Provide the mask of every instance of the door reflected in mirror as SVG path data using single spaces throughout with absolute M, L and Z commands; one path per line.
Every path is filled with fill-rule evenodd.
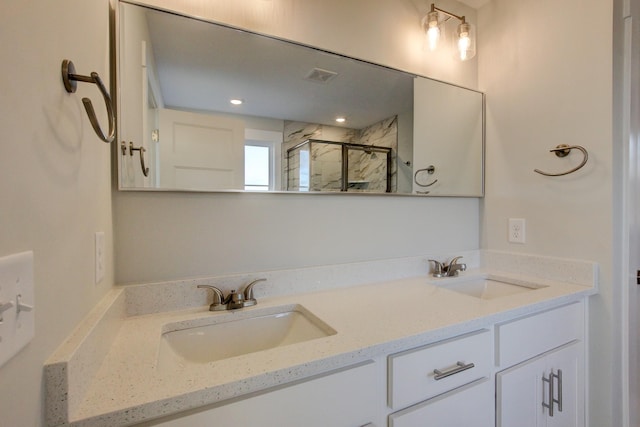
M 313 48 L 183 16 L 120 2 L 118 14 L 118 39 L 119 132 L 121 143 L 144 146 L 149 175 L 144 177 L 137 158 L 119 154 L 119 189 L 124 190 L 151 190 L 370 193 L 411 194 L 478 197 L 483 195 L 484 97 L 482 93 Z

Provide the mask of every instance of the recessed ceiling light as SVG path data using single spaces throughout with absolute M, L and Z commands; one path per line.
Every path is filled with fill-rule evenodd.
M 346 122 L 346 118 L 344 117 L 338 117 L 334 120 L 339 123 L 343 123 Z
M 231 104 L 236 105 L 240 105 L 244 102 L 243 101 L 242 99 L 231 99 L 230 102 Z

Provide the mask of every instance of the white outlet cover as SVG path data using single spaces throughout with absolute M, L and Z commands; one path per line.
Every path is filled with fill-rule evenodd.
M 524 244 L 526 240 L 525 231 L 526 223 L 524 218 L 510 218 L 508 222 L 508 241 L 512 243 L 519 243 Z
M 1 313 L 0 332 L 0 366 L 3 365 L 23 348 L 33 339 L 35 332 L 34 270 L 34 259 L 33 252 L 29 251 L 0 258 L 0 306 L 11 301 L 12 307 Z

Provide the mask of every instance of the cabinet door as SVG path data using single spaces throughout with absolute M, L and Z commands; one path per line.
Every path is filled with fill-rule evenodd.
M 579 427 L 584 425 L 583 364 L 582 360 L 583 347 L 581 342 L 576 341 L 496 374 L 496 414 L 498 427 Z
M 137 427 L 267 427 L 328 427 L 360 427 L 368 424 L 381 425 L 381 409 L 384 404 L 384 384 L 381 378 L 380 364 L 372 362 L 367 364 L 249 398 L 213 408 L 201 410 L 147 423 L 141 424 Z
M 580 427 L 585 425 L 584 412 L 584 395 L 582 346 L 579 342 L 552 352 L 547 358 L 547 372 L 555 374 L 554 381 L 554 397 L 563 404 L 555 403 L 554 406 L 553 416 L 549 416 L 549 411 L 547 411 L 547 427 Z
M 494 421 L 493 413 L 494 409 L 492 383 L 486 378 L 472 383 L 403 410 L 389 416 L 389 427 L 423 427 L 427 426 L 440 427 L 460 427 L 464 426 L 485 427 L 494 427 Z
M 496 374 L 496 427 L 545 427 L 545 414 L 541 403 L 543 391 L 542 377 L 545 369 L 543 357 L 538 357 Z

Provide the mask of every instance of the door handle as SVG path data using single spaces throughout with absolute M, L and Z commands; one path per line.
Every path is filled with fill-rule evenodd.
M 556 403 L 558 407 L 558 411 L 562 413 L 562 402 L 563 398 L 562 381 L 563 383 L 562 376 L 562 370 L 558 369 L 556 375 L 555 373 L 554 375 L 552 370 L 551 376 L 555 377 L 557 380 L 557 385 L 558 395 L 557 400 L 554 396 L 551 403 Z
M 544 389 L 544 384 L 547 383 L 548 391 L 549 403 L 545 403 L 543 395 L 542 407 L 548 409 L 549 414 L 550 418 L 554 416 L 554 404 L 557 404 L 558 412 L 562 412 L 562 402 L 563 398 L 562 381 L 562 370 L 558 369 L 556 374 L 554 374 L 552 369 L 547 379 L 543 374 L 542 379 Z M 555 391 L 556 389 L 555 385 L 557 379 L 557 385 L 558 395 L 556 399 L 555 395 Z

